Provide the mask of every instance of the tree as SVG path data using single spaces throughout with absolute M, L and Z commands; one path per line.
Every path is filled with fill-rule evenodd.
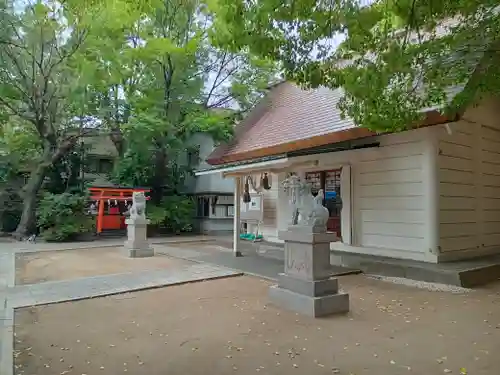
M 379 131 L 392 131 L 404 129 L 421 118 L 423 109 L 432 108 L 454 112 L 484 95 L 499 92 L 500 84 L 499 44 L 500 24 L 498 1 L 492 0 L 382 0 L 370 1 L 352 0 L 328 1 L 292 0 L 288 1 L 258 0 L 250 2 L 243 0 L 215 0 L 210 7 L 216 16 L 212 32 L 213 42 L 236 51 L 248 49 L 261 56 L 269 56 L 282 63 L 287 78 L 309 87 L 323 85 L 332 88 L 342 87 L 346 93 L 340 104 L 341 110 L 358 124 Z M 466 88 L 455 96 L 450 94 L 463 86 Z
M 33 161 L 36 161 L 40 154 L 41 147 L 38 137 L 26 123 L 11 118 L 4 121 L 0 122 L 0 213 L 0 232 L 3 230 L 11 232 L 15 229 L 19 221 L 21 210 L 21 199 L 19 195 L 19 191 L 23 186 L 24 176 L 33 166 Z
M 82 111 L 77 107 L 83 103 L 82 96 L 85 91 L 86 80 L 90 77 L 82 68 L 79 52 L 85 49 L 85 43 L 100 34 L 97 28 L 107 24 L 103 5 L 96 6 L 91 2 L 71 1 L 63 2 L 34 0 L 20 3 L 12 0 L 1 0 L 0 5 L 0 114 L 5 119 L 12 119 L 23 122 L 30 133 L 36 134 L 40 145 L 40 154 L 30 172 L 28 180 L 22 191 L 23 207 L 21 219 L 15 234 L 17 238 L 21 238 L 33 231 L 35 222 L 35 212 L 38 193 L 50 168 L 61 160 L 73 148 L 81 134 L 78 130 L 79 124 L 75 119 Z
M 275 64 L 243 51 L 232 53 L 227 50 L 214 48 L 210 43 L 208 33 L 211 22 L 211 15 L 207 13 L 205 4 L 197 0 L 150 0 L 128 12 L 130 21 L 126 29 L 104 37 L 108 50 L 100 59 L 100 65 L 94 70 L 104 84 L 94 89 L 95 100 L 100 106 L 100 118 L 110 131 L 110 136 L 120 156 L 126 151 L 122 128 L 139 112 L 155 110 L 157 114 L 173 123 L 181 123 L 186 114 L 194 112 L 206 115 L 201 109 L 210 110 L 237 106 L 242 111 L 247 110 L 268 85 L 276 73 Z M 186 125 L 176 127 L 186 130 Z
M 133 13 L 135 18 L 125 30 L 109 36 L 113 40 L 115 51 L 104 56 L 96 70 L 98 76 L 103 77 L 102 82 L 112 82 L 94 90 L 96 100 L 99 104 L 101 119 L 108 129 L 119 154 L 123 157 L 119 162 L 115 176 L 120 182 L 141 180 L 153 189 L 153 200 L 160 200 L 164 190 L 174 191 L 188 170 L 177 163 L 180 154 L 186 151 L 185 141 L 195 132 L 209 132 L 217 141 L 227 139 L 232 133 L 234 111 L 226 111 L 231 107 L 245 110 L 252 106 L 259 95 L 269 84 L 275 73 L 274 64 L 241 51 L 231 53 L 211 46 L 208 39 L 209 15 L 205 14 L 203 2 L 195 0 L 173 0 L 169 1 L 152 0 Z

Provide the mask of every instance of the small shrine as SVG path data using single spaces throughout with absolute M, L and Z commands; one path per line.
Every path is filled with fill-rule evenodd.
M 91 204 L 89 209 L 96 217 L 96 228 L 97 234 L 111 230 L 126 230 L 126 225 L 125 221 L 129 211 L 132 206 L 134 193 L 141 193 L 146 194 L 150 192 L 150 188 L 134 187 L 110 186 L 94 186 L 89 188 Z M 146 196 L 146 201 L 150 198 Z

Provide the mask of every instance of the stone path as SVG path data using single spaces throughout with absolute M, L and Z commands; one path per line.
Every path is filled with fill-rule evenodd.
M 197 262 L 204 264 L 210 264 L 240 271 L 246 274 L 274 281 L 278 280 L 278 275 L 284 271 L 284 261 L 283 250 L 275 251 L 276 248 L 268 245 L 263 245 L 259 248 L 265 248 L 266 252 L 257 253 L 252 247 L 242 247 L 242 257 L 235 257 L 231 251 L 205 251 L 199 246 L 200 249 L 193 248 L 189 248 L 189 245 L 181 246 L 174 244 L 162 244 L 157 246 L 156 250 L 156 254 Z M 359 273 L 361 272 L 357 269 L 331 265 L 331 276 L 339 276 Z
M 91 243 L 75 243 L 62 246 L 53 244 L 0 244 L 0 375 L 13 375 L 14 310 L 15 308 L 83 299 L 179 284 L 241 275 L 240 272 L 208 264 L 195 264 L 167 270 L 152 270 L 130 273 L 126 273 L 61 281 L 48 282 L 30 285 L 15 286 L 15 259 L 17 253 L 100 247 L 121 245 L 123 241 L 110 240 Z M 202 238 L 184 238 L 162 239 L 150 241 L 157 244 L 162 243 L 197 242 L 209 239 L 199 236 Z
M 15 242 L 9 243 L 0 243 L 0 255 L 6 253 L 24 253 L 48 251 L 53 251 L 77 249 L 81 249 L 101 247 L 111 247 L 122 246 L 125 238 L 119 238 L 117 239 L 101 239 L 94 241 L 63 243 L 47 243 L 43 242 L 39 243 Z M 215 237 L 202 235 L 197 235 L 195 236 L 179 236 L 152 238 L 148 240 L 152 244 L 168 244 L 193 243 L 209 241 L 213 241 Z

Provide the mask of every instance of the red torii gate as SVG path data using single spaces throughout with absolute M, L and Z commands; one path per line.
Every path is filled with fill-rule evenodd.
M 125 218 L 118 210 L 118 213 L 105 213 L 105 205 L 107 201 L 127 202 L 128 201 L 132 202 L 132 194 L 135 192 L 149 193 L 151 189 L 136 187 L 138 188 L 124 187 L 91 187 L 88 189 L 91 194 L 90 199 L 97 202 L 98 206 L 98 212 L 96 220 L 96 225 L 97 233 L 100 233 L 104 230 L 112 230 L 121 229 L 124 225 Z M 145 198 L 149 201 L 149 196 Z

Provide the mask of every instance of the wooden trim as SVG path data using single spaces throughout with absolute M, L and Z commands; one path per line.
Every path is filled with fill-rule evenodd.
M 340 180 L 341 186 L 340 190 L 342 203 L 341 215 L 341 231 L 342 243 L 349 245 L 352 245 L 352 188 L 351 165 L 343 165 L 341 169 L 341 173 Z
M 223 164 L 240 161 L 253 159 L 261 157 L 276 155 L 309 148 L 331 144 L 354 139 L 376 135 L 373 132 L 365 128 L 354 128 L 348 130 L 317 136 L 311 138 L 295 141 L 285 143 L 239 153 L 225 155 L 217 159 L 207 159 L 209 164 Z
M 223 155 L 219 157 L 215 152 L 207 159 L 208 164 L 216 165 L 242 161 L 269 156 L 288 153 L 294 151 L 333 144 L 346 141 L 378 135 L 366 128 L 360 127 L 356 127 L 350 129 L 334 132 L 305 139 L 293 141 L 285 143 L 238 153 Z M 420 123 L 410 127 L 408 130 L 452 122 L 457 120 L 459 116 L 455 116 L 452 118 L 442 115 L 436 111 L 426 112 L 426 118 Z M 390 134 L 389 132 L 384 134 Z

